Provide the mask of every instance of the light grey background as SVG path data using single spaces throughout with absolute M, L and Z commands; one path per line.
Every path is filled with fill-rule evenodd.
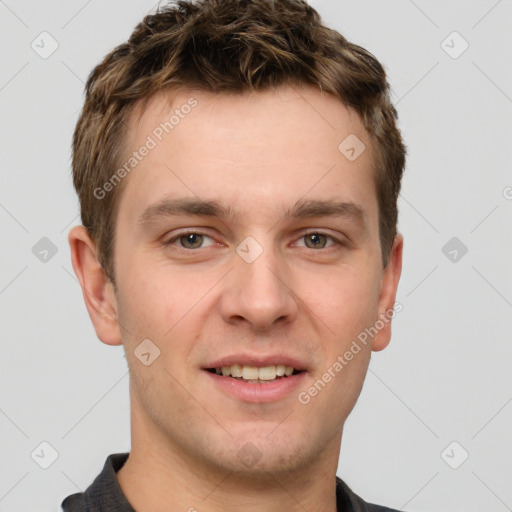
M 508 0 L 455 1 L 427 0 L 360 1 L 312 0 L 327 24 L 372 52 L 387 68 L 409 154 L 400 203 L 400 230 L 405 236 L 404 269 L 397 296 L 404 310 L 395 317 L 393 338 L 389 348 L 373 355 L 363 392 L 346 424 L 338 473 L 364 499 L 407 511 L 512 511 L 512 344 L 511 335 L 512 281 L 512 141 L 512 2 Z M 136 23 L 156 4 L 152 1 L 91 0 L 33 1 L 0 0 L 0 223 L 2 246 L 0 253 L 0 511 L 56 511 L 65 496 L 86 488 L 100 471 L 108 454 L 130 450 L 128 376 L 122 347 L 108 347 L 97 340 L 70 264 L 66 233 L 77 221 L 78 205 L 70 178 L 70 139 L 83 99 L 83 85 L 88 74 L 105 54 L 128 37 Z M 34 452 L 50 457 L 47 441 L 59 454 L 49 469 L 42 469 L 30 455 Z M 48 52 L 52 43 L 42 32 L 47 31 L 59 46 L 46 60 L 30 47 L 33 41 Z M 45 255 L 36 245 L 43 236 L 51 240 L 58 253 Z M 441 249 L 454 236 L 469 249 L 462 258 L 460 248 Z M 457 470 L 449 466 L 459 465 L 466 450 L 470 456 Z M 470 46 L 460 56 L 465 40 Z

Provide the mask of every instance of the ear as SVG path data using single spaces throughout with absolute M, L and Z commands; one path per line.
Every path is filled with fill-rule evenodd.
M 372 351 L 378 351 L 383 350 L 389 344 L 391 337 L 391 320 L 395 315 L 394 310 L 399 311 L 398 307 L 394 309 L 397 288 L 401 274 L 402 266 L 403 238 L 401 234 L 397 234 L 394 239 L 393 245 L 391 249 L 389 259 L 386 267 L 383 271 L 379 301 L 379 314 L 377 322 L 380 320 L 379 324 L 385 324 L 379 329 L 372 342 Z
M 118 322 L 117 305 L 113 284 L 107 277 L 98 260 L 95 244 L 83 225 L 72 228 L 68 236 L 68 240 L 71 251 L 72 264 L 76 275 L 81 286 L 84 300 L 90 317 L 98 337 L 103 343 L 110 345 L 118 345 L 122 344 L 121 330 Z

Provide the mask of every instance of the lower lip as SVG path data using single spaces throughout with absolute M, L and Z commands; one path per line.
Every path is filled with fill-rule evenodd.
M 302 371 L 297 374 L 264 383 L 252 383 L 220 375 L 204 370 L 207 375 L 211 378 L 213 383 L 221 389 L 226 394 L 231 397 L 234 397 L 241 401 L 259 403 L 273 402 L 285 398 L 293 393 L 300 385 L 306 376 L 306 372 Z

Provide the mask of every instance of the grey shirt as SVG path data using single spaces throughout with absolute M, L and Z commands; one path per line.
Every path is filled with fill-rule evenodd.
M 63 512 L 136 512 L 124 495 L 119 485 L 116 474 L 126 461 L 130 453 L 117 453 L 108 456 L 101 472 L 84 492 L 71 495 L 64 499 L 61 505 Z M 338 512 L 400 512 L 394 509 L 367 503 L 353 492 L 340 478 L 336 476 L 336 496 Z

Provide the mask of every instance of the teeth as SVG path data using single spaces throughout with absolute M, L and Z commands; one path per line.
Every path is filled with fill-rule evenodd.
M 294 368 L 290 366 L 286 366 L 281 364 L 262 367 L 247 366 L 243 365 L 235 364 L 231 366 L 224 366 L 220 368 L 216 368 L 215 370 L 218 375 L 229 376 L 237 378 L 242 378 L 247 381 L 253 382 L 264 381 L 271 381 L 276 379 L 276 377 L 283 377 L 293 375 Z
M 242 376 L 244 380 L 251 380 L 258 379 L 259 375 L 259 371 L 257 367 L 247 366 L 243 366 L 242 371 Z
M 266 367 L 263 367 L 259 369 L 259 371 L 258 376 L 259 380 L 274 380 L 276 377 L 276 367 L 274 366 L 270 366 Z
M 231 376 L 236 377 L 242 377 L 243 375 L 243 370 L 241 365 L 235 364 L 230 367 L 230 370 Z
M 281 376 L 280 377 L 284 376 L 285 372 L 285 365 L 277 365 L 276 368 L 276 372 L 277 376 Z

